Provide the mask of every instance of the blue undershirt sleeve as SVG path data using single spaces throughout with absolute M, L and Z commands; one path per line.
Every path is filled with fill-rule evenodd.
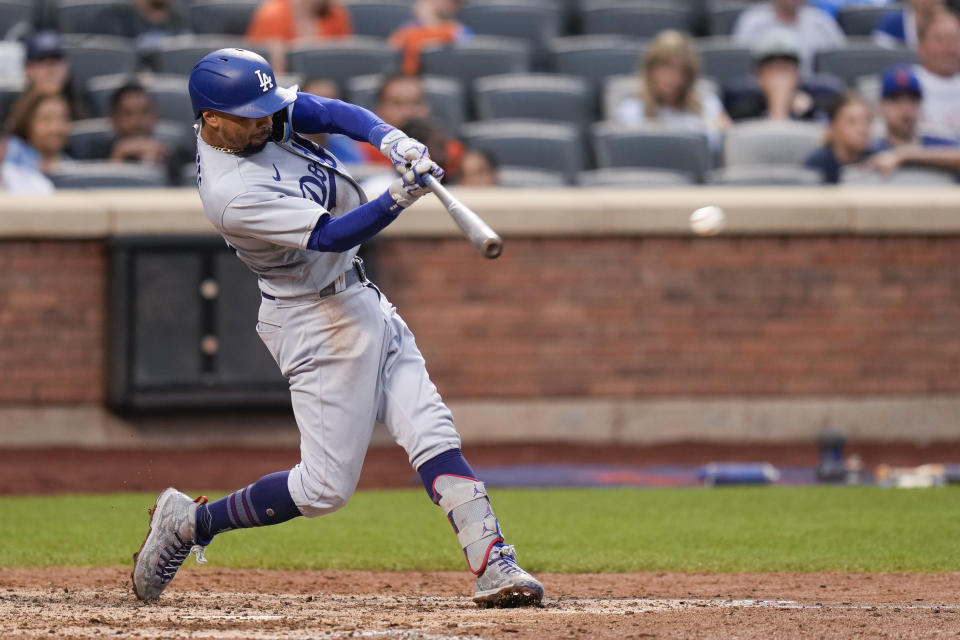
M 324 133 L 335 133 L 345 135 L 355 140 L 367 142 L 379 149 L 383 136 L 395 128 L 383 122 L 375 113 L 362 107 L 334 99 L 324 98 L 307 93 L 299 92 L 293 106 L 291 125 L 294 131 L 305 134 Z
M 377 198 L 358 207 L 339 217 L 335 218 L 326 213 L 321 216 L 310 236 L 307 246 L 310 250 L 329 252 L 342 252 L 354 247 L 370 239 L 397 218 L 402 209 L 393 199 L 387 191 Z

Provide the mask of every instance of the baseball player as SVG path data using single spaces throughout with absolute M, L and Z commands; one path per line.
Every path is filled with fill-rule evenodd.
M 197 181 L 206 216 L 242 261 L 257 275 L 262 298 L 256 330 L 289 381 L 293 408 L 301 436 L 301 461 L 291 469 L 270 474 L 215 502 L 197 501 L 171 487 L 161 493 L 151 511 L 150 529 L 137 555 L 132 575 L 134 594 L 143 601 L 158 598 L 191 551 L 204 563 L 204 549 L 216 535 L 234 529 L 278 524 L 298 516 L 317 517 L 340 509 L 354 492 L 375 422 L 379 419 L 406 452 L 432 500 L 446 512 L 476 580 L 474 601 L 483 606 L 538 605 L 544 587 L 516 563 L 514 547 L 506 544 L 484 487 L 462 455 L 452 416 L 430 379 L 412 333 L 380 290 L 367 279 L 356 253 L 358 245 L 374 236 L 426 192 L 422 180 L 427 173 L 441 179 L 443 170 L 431 160 L 426 147 L 358 106 L 278 87 L 271 66 L 258 54 L 239 49 L 221 49 L 203 57 L 190 73 L 189 90 L 195 116 L 201 119 L 197 137 Z M 378 147 L 402 175 L 381 195 L 370 202 L 336 157 L 299 134 L 340 133 Z

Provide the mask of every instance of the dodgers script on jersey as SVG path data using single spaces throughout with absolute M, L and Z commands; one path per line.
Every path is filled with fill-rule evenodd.
M 261 291 L 280 298 L 308 295 L 323 289 L 349 268 L 357 248 L 341 253 L 311 251 L 306 248 L 311 233 L 322 215 L 336 216 L 349 211 L 367 200 L 361 189 L 332 154 L 302 139 L 279 144 L 269 140 L 262 151 L 246 156 L 222 153 L 197 136 L 198 187 L 207 217 L 245 264 L 258 275 Z

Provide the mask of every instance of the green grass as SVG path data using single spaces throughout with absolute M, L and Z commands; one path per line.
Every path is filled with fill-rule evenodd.
M 522 563 L 532 571 L 587 572 L 682 571 L 712 572 L 827 571 L 943 572 L 960 570 L 960 488 L 917 490 L 831 487 L 779 488 L 616 490 L 493 490 L 494 505 L 510 542 L 517 544 Z M 417 490 L 361 492 L 340 512 L 313 521 L 302 518 L 279 526 L 221 534 L 207 552 L 211 567 L 386 569 L 462 569 L 464 564 L 452 532 L 439 511 Z M 0 567 L 87 566 L 128 566 L 146 531 L 147 511 L 155 496 L 122 494 L 0 498 Z

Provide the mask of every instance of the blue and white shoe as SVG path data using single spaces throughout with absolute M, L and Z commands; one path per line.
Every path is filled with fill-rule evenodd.
M 192 552 L 196 554 L 198 563 L 206 563 L 203 551 L 204 547 L 195 543 L 195 538 L 197 502 L 205 502 L 206 498 L 193 499 L 173 488 L 168 488 L 158 496 L 155 506 L 149 512 L 151 516 L 149 531 L 139 551 L 134 554 L 135 565 L 131 575 L 134 592 L 138 599 L 145 601 L 157 599 L 169 584 L 188 555 Z
M 476 580 L 476 592 L 472 600 L 482 607 L 508 607 L 539 606 L 545 593 L 542 584 L 530 574 L 521 568 L 516 561 L 516 551 L 512 545 L 504 545 L 491 548 L 486 567 Z

